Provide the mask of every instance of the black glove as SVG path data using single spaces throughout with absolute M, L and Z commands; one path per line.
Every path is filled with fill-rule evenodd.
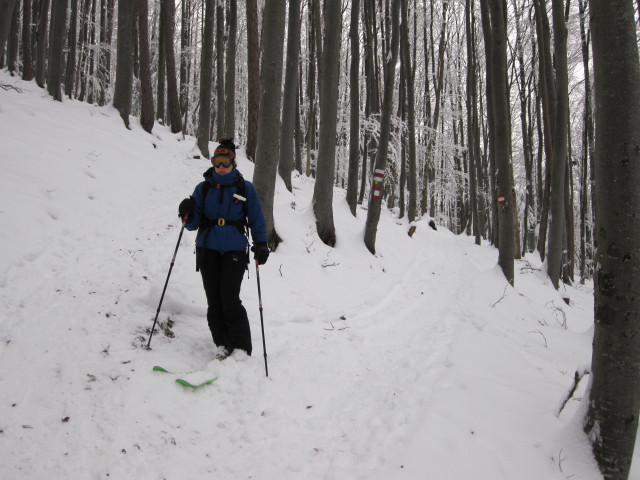
M 268 259 L 270 251 L 267 243 L 260 242 L 250 248 L 254 253 L 254 258 L 259 265 L 264 265 Z
M 184 199 L 179 205 L 178 211 L 179 213 L 179 217 L 185 222 L 189 221 L 191 216 L 195 209 L 195 201 L 192 196 Z

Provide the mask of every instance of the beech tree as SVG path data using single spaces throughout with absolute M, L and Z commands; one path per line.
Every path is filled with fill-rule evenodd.
M 374 167 L 374 180 L 372 184 L 365 227 L 364 242 L 366 247 L 374 255 L 376 251 L 375 247 L 378 225 L 381 211 L 382 195 L 384 184 L 384 176 L 386 171 L 389 140 L 391 125 L 391 116 L 393 105 L 393 95 L 395 80 L 395 70 L 398 57 L 400 30 L 400 7 L 401 0 L 393 0 L 391 8 L 391 42 L 386 57 L 384 75 L 384 93 L 380 129 L 380 135 Z
M 262 203 L 267 223 L 267 233 L 271 247 L 275 249 L 281 240 L 276 231 L 274 222 L 273 211 L 277 165 L 279 154 L 280 127 L 281 123 L 280 116 L 282 96 L 281 92 L 286 9 L 286 2 L 282 0 L 266 0 L 263 14 L 262 49 L 260 65 L 260 100 L 257 143 L 256 152 L 256 164 L 253 181 Z
M 624 480 L 628 478 L 638 426 L 638 413 L 640 409 L 640 362 L 639 309 L 638 305 L 640 278 L 640 221 L 637 212 L 640 201 L 640 132 L 637 127 L 640 122 L 640 66 L 632 2 L 625 0 L 589 0 L 593 50 L 595 101 L 595 177 L 597 252 L 594 299 L 595 324 L 591 373 L 592 377 L 585 428 L 592 442 L 594 452 L 605 480 Z
M 53 0 L 51 18 L 51 27 L 50 31 L 47 84 L 47 88 L 50 95 L 58 101 L 62 101 L 62 96 L 63 88 L 62 84 L 63 74 L 63 58 L 66 23 L 67 0 Z
M 562 260 L 563 238 L 565 222 L 565 178 L 567 150 L 568 106 L 567 39 L 567 31 L 564 16 L 564 0 L 552 0 L 552 13 L 554 32 L 554 55 L 556 95 L 556 104 L 550 106 L 555 116 L 553 135 L 553 157 L 547 160 L 552 164 L 546 167 L 552 170 L 551 176 L 552 182 L 550 186 L 550 209 L 551 213 L 549 229 L 547 272 L 555 288 L 558 289 L 562 266 Z
M 2 53 L 4 52 L 5 46 L 9 37 L 9 33 L 11 28 L 11 22 L 15 6 L 19 2 L 16 0 L 0 0 L 0 57 L 2 57 Z
M 287 51 L 282 112 L 281 136 L 278 169 L 280 176 L 283 180 L 287 189 L 292 192 L 291 176 L 294 160 L 294 144 L 296 103 L 298 91 L 298 63 L 300 47 L 300 0 L 289 0 L 289 15 L 287 41 Z
M 205 5 L 204 30 L 203 33 L 203 44 L 201 53 L 200 78 L 200 105 L 197 136 L 197 141 L 198 147 L 205 158 L 209 160 L 210 154 L 208 146 L 210 138 L 211 117 L 212 81 L 213 69 L 213 60 L 214 22 L 215 0 L 206 0 Z
M 507 110 L 494 114 L 494 28 L 489 1 L 401 1 L 399 65 L 390 84 L 383 78 L 392 40 L 392 0 L 340 1 L 338 64 L 335 76 L 326 73 L 322 27 L 333 13 L 319 0 L 290 3 L 288 56 L 284 86 L 274 77 L 267 79 L 270 96 L 285 89 L 278 108 L 273 107 L 264 128 L 258 125 L 261 62 L 260 25 L 270 28 L 255 0 L 215 2 L 220 36 L 206 34 L 206 0 L 160 1 L 149 3 L 149 11 L 134 10 L 131 43 L 117 58 L 115 0 L 70 0 L 63 48 L 50 48 L 58 0 L 0 0 L 3 21 L 9 19 L 10 45 L 6 42 L 0 58 L 28 80 L 35 73 L 37 84 L 53 89 L 56 63 L 47 60 L 58 51 L 64 52 L 64 82 L 66 95 L 102 105 L 130 97 L 127 117 L 138 115 L 148 130 L 153 126 L 148 117 L 153 102 L 158 120 L 176 130 L 179 121 L 185 134 L 196 136 L 203 153 L 222 125 L 224 137 L 234 135 L 253 161 L 257 155 L 257 139 L 261 129 L 277 156 L 275 171 L 289 184 L 293 164 L 309 176 L 319 176 L 318 189 L 346 188 L 349 207 L 354 214 L 358 203 L 369 202 L 376 156 L 387 127 L 381 114 L 384 86 L 391 85 L 390 122 L 381 199 L 394 215 L 415 220 L 423 213 L 455 233 L 473 234 L 479 244 L 484 236 L 501 249 L 501 212 L 497 193 L 504 193 L 513 219 L 514 256 L 531 252 L 535 242 L 553 277 L 570 283 L 573 263 L 580 264 L 581 282 L 591 278 L 594 270 L 593 189 L 593 143 L 589 65 L 590 32 L 577 21 L 588 16 L 586 1 L 502 0 L 503 21 L 513 42 L 503 85 Z M 334 136 L 319 131 L 324 83 L 338 79 L 337 121 Z M 506 119 L 508 170 L 507 174 L 497 161 L 496 121 Z M 134 81 L 122 98 L 120 76 L 111 66 L 125 68 L 132 61 Z M 576 70 L 578 57 L 561 53 L 564 31 L 569 52 L 582 43 L 584 77 Z M 499 182 L 501 172 L 517 181 L 509 194 Z M 176 87 L 175 53 L 180 43 L 179 81 Z M 569 74 L 567 90 L 562 79 L 565 56 Z M 268 132 L 279 118 L 283 120 L 277 134 Z M 331 163 L 323 161 L 328 148 L 334 148 Z M 484 53 L 479 28 L 481 19 L 485 35 Z M 148 43 L 150 69 L 144 67 Z M 157 83 L 150 90 L 147 74 Z M 555 151 L 566 143 L 565 154 Z M 110 78 L 119 81 L 115 92 Z M 174 101 L 174 92 L 180 92 L 179 102 Z M 207 66 L 219 60 L 220 68 Z M 505 252 L 500 263 L 509 263 Z
M 252 160 L 255 158 L 255 154 L 257 139 L 258 115 L 260 101 L 259 86 L 260 81 L 259 77 L 260 67 L 260 46 L 258 28 L 258 13 L 257 0 L 246 0 L 247 56 L 247 121 L 246 150 L 248 158 Z
M 163 19 L 162 28 L 164 32 L 164 41 L 166 68 L 167 84 L 167 95 L 169 102 L 169 113 L 172 133 L 177 133 L 182 131 L 182 122 L 181 117 L 177 81 L 177 77 L 174 45 L 173 47 L 175 24 L 175 4 L 173 0 L 161 0 L 161 7 L 165 13 Z
M 225 84 L 224 51 L 225 37 L 224 14 L 224 1 L 216 1 L 216 75 L 215 79 L 216 83 L 216 133 L 217 139 L 225 137 Z
M 401 10 L 402 14 L 401 31 L 403 49 L 401 49 L 402 55 L 401 63 L 403 67 L 404 78 L 406 83 L 407 129 L 408 145 L 408 167 L 409 165 L 408 180 L 409 197 L 408 208 L 408 218 L 411 223 L 417 219 L 417 179 L 416 146 L 415 109 L 414 70 L 412 66 L 409 36 L 409 21 L 408 4 L 407 0 L 401 0 Z
M 236 0 L 228 0 L 227 18 L 228 32 L 227 37 L 226 60 L 225 95 L 224 130 L 223 129 L 224 137 L 235 137 L 235 100 L 236 78 L 236 64 L 237 60 L 236 56 L 237 34 L 237 4 Z
M 118 6 L 117 49 L 117 59 L 115 87 L 113 101 L 113 105 L 119 112 L 127 128 L 129 128 L 129 116 L 131 112 L 132 93 L 133 83 L 133 54 L 134 50 L 133 45 L 133 2 L 127 2 L 119 1 Z
M 326 244 L 333 247 L 336 241 L 335 227 L 333 217 L 333 191 L 335 168 L 336 134 L 339 76 L 341 27 L 342 23 L 342 12 L 340 0 L 327 0 L 326 5 L 324 28 L 324 39 L 322 51 L 322 66 L 321 70 L 325 76 L 320 83 L 320 110 L 319 143 L 316 179 L 313 197 L 313 208 L 316 219 L 317 232 L 321 240 Z
M 487 70 L 491 72 L 492 103 L 486 107 L 492 110 L 494 121 L 493 136 L 489 139 L 494 145 L 496 168 L 496 185 L 499 216 L 498 220 L 499 254 L 498 263 L 508 282 L 513 286 L 514 280 L 514 208 L 513 181 L 510 156 L 511 142 L 509 103 L 509 98 L 507 84 L 507 59 L 506 54 L 507 44 L 504 5 L 503 0 L 480 0 L 488 7 L 482 11 L 483 15 L 487 15 L 483 22 L 483 28 L 490 28 L 487 34 L 491 47 L 491 55 L 487 60 Z
M 360 94 L 359 90 L 360 86 L 360 74 L 359 70 L 360 66 L 359 20 L 360 0 L 353 0 L 351 3 L 351 18 L 349 36 L 351 45 L 350 86 L 350 119 L 349 142 L 349 158 L 348 177 L 346 198 L 352 215 L 356 216 L 358 179 L 358 174 L 360 159 Z
M 148 0 L 137 0 L 138 18 L 139 47 L 140 79 L 141 103 L 140 122 L 144 130 L 151 134 L 153 128 L 155 115 L 154 111 L 153 96 L 151 78 L 151 65 L 149 47 L 148 22 Z

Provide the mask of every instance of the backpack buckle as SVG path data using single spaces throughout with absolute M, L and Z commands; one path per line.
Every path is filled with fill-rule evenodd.
M 222 227 L 225 226 L 226 222 L 224 218 L 219 218 L 217 221 L 217 225 Z

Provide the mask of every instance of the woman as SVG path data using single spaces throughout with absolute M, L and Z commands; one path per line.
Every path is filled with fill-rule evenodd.
M 251 334 L 247 313 L 240 299 L 240 288 L 249 260 L 247 226 L 250 230 L 253 242 L 254 259 L 261 265 L 265 263 L 269 255 L 265 220 L 260 200 L 254 186 L 244 179 L 236 167 L 235 146 L 231 139 L 222 139 L 211 159 L 213 166 L 204 173 L 204 181 L 197 185 L 191 197 L 183 200 L 179 206 L 179 214 L 188 230 L 198 230 L 196 241 L 196 267 L 201 273 L 208 304 L 207 320 L 217 350 L 215 356 L 223 360 L 235 350 L 243 350 L 250 356 L 252 351 Z

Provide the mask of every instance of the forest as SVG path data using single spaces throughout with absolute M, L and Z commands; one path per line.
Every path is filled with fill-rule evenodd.
M 278 175 L 290 190 L 292 174 L 315 178 L 313 208 L 321 241 L 333 247 L 340 236 L 333 223 L 333 188 L 344 188 L 353 215 L 358 204 L 368 206 L 363 246 L 375 255 L 376 229 L 382 205 L 409 222 L 428 216 L 437 225 L 491 244 L 499 250 L 499 265 L 508 282 L 514 284 L 513 262 L 533 252 L 541 256 L 552 284 L 595 282 L 595 324 L 592 405 L 584 428 L 593 434 L 594 450 L 606 478 L 626 478 L 630 453 L 625 454 L 638 426 L 640 380 L 620 384 L 607 377 L 608 368 L 640 379 L 637 292 L 640 273 L 637 220 L 640 136 L 633 128 L 640 114 L 637 29 L 640 1 L 624 0 L 323 0 L 246 0 L 0 0 L 0 68 L 45 87 L 53 100 L 73 99 L 102 106 L 112 104 L 121 115 L 124 129 L 136 120 L 151 134 L 155 123 L 169 126 L 176 136 L 196 136 L 200 156 L 209 158 L 209 142 L 232 136 L 255 163 L 254 183 L 263 202 L 272 250 L 281 240 L 273 214 L 273 196 Z M 609 433 L 603 419 L 619 410 Z M 619 393 L 617 401 L 597 392 L 614 389 Z

